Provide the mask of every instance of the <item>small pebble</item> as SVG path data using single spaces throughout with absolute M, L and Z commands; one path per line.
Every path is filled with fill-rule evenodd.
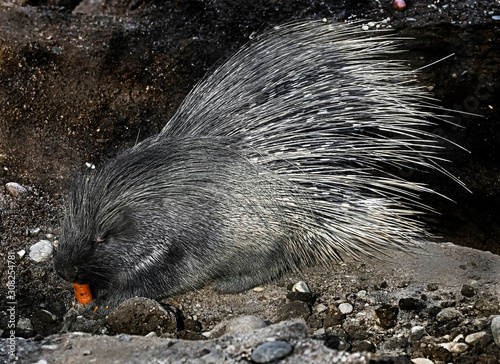
M 440 311 L 436 316 L 436 320 L 439 322 L 447 322 L 452 320 L 455 319 L 461 318 L 462 316 L 461 312 L 454 308 L 450 307 L 449 307 Z
M 379 323 L 382 328 L 388 329 L 394 327 L 397 323 L 397 318 L 399 313 L 399 309 L 397 306 L 393 306 L 388 304 L 385 304 L 375 310 L 376 315 Z
M 348 314 L 352 312 L 353 312 L 353 306 L 349 303 L 341 303 L 338 307 L 341 313 L 344 314 Z
M 59 346 L 54 344 L 50 345 L 43 345 L 42 344 L 41 349 L 50 350 L 54 350 L 58 349 Z
M 500 20 L 500 15 L 496 15 L 492 16 L 492 19 L 497 21 Z
M 31 236 L 35 236 L 39 234 L 41 230 L 39 227 L 35 227 L 37 228 L 32 228 L 28 229 L 28 235 Z
M 293 348 L 290 344 L 282 341 L 276 341 L 272 342 L 267 342 L 254 349 L 251 355 L 251 360 L 257 363 L 269 363 L 280 359 L 288 355 L 292 352 Z
M 292 291 L 295 292 L 311 293 L 311 292 L 307 284 L 303 281 L 299 281 L 292 287 Z
M 27 318 L 21 317 L 18 321 L 16 325 L 16 328 L 22 330 L 30 331 L 33 330 L 33 326 L 31 320 Z
M 438 289 L 438 285 L 435 283 L 429 283 L 427 286 L 427 290 L 430 291 L 436 291 Z
M 426 358 L 415 358 L 410 360 L 415 364 L 433 364 L 435 363 L 431 360 Z
M 254 287 L 253 290 L 255 292 L 262 292 L 266 289 L 264 287 L 258 286 L 259 287 Z
M 491 331 L 495 342 L 498 347 L 500 347 L 500 316 L 497 316 L 493 318 L 491 325 Z
M 399 308 L 404 311 L 419 311 L 423 310 L 426 306 L 426 304 L 423 300 L 415 298 L 410 297 L 408 298 L 401 298 L 398 303 Z
M 17 183 L 13 182 L 10 182 L 5 185 L 7 192 L 11 195 L 15 197 L 19 197 L 26 194 L 28 192 L 26 188 Z
M 83 351 L 83 355 L 85 356 L 87 355 L 91 355 L 92 353 L 92 351 L 88 349 L 87 349 Z
M 309 306 L 305 302 L 299 301 L 292 301 L 294 302 L 283 303 L 278 306 L 276 313 L 276 322 L 284 321 L 296 318 L 301 318 L 305 320 L 309 317 L 311 313 Z
M 37 262 L 41 262 L 49 260 L 51 258 L 53 251 L 53 245 L 50 241 L 46 240 L 42 240 L 30 247 L 29 257 L 33 260 Z
M 468 350 L 469 346 L 468 345 L 464 343 L 453 342 L 449 342 L 447 343 L 443 343 L 437 344 L 440 346 L 444 348 L 450 352 L 454 354 L 459 354 L 463 353 Z
M 327 310 L 327 306 L 323 304 L 318 304 L 317 308 L 316 306 L 316 311 L 319 313 L 321 313 Z
M 357 297 L 359 298 L 363 298 L 367 295 L 367 291 L 365 290 L 361 290 L 357 292 Z
M 465 284 L 462 286 L 461 293 L 462 295 L 466 297 L 472 297 L 475 295 L 475 291 L 473 287 L 467 284 Z
M 26 253 L 27 252 L 23 249 L 17 252 L 17 253 L 21 259 L 23 258 Z
M 473 345 L 483 338 L 486 334 L 485 330 L 480 332 L 478 332 L 470 334 L 465 337 L 465 343 L 470 344 L 468 345 Z
M 415 326 L 411 328 L 411 333 L 408 340 L 411 342 L 416 342 L 422 339 L 425 334 L 425 328 L 422 326 Z

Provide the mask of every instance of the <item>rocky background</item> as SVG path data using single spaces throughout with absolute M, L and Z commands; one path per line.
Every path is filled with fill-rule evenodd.
M 498 1 L 408 1 L 404 10 L 395 10 L 391 1 L 314 1 L 315 0 L 251 1 L 251 2 L 186 0 L 0 0 L 0 328 L 8 344 L 11 302 L 15 302 L 16 346 L 19 357 L 36 362 L 39 357 L 51 362 L 111 361 L 112 358 L 126 358 L 130 362 L 146 362 L 164 358 L 154 350 L 149 358 L 129 354 L 146 345 L 170 348 L 173 344 L 185 348 L 186 360 L 209 362 L 260 360 L 250 356 L 262 342 L 289 342 L 292 352 L 283 360 L 322 360 L 343 354 L 354 362 L 368 360 L 366 355 L 334 353 L 331 349 L 373 353 L 378 361 L 385 355 L 402 360 L 409 357 L 431 358 L 434 362 L 496 362 L 500 359 L 499 349 L 494 344 L 493 316 L 500 314 L 498 301 L 498 255 L 467 249 L 431 247 L 434 266 L 410 259 L 395 267 L 389 264 L 370 262 L 293 275 L 262 290 L 221 297 L 209 289 L 165 300 L 166 306 L 153 306 L 161 313 L 156 327 L 165 327 L 154 334 L 168 339 L 139 338 L 131 334 L 147 334 L 149 321 L 140 315 L 138 331 L 127 332 L 75 305 L 71 286 L 54 275 L 49 251 L 48 260 L 36 262 L 29 256 L 38 241 L 57 242 L 65 192 L 71 172 L 87 168 L 86 163 L 98 165 L 134 143 L 158 132 L 196 82 L 218 63 L 271 26 L 298 19 L 326 19 L 333 22 L 366 19 L 374 28 L 392 29 L 395 37 L 401 37 L 402 48 L 409 50 L 401 55 L 415 69 L 452 54 L 453 56 L 423 70 L 419 81 L 433 91 L 442 106 L 449 109 L 454 122 L 437 125 L 435 132 L 463 147 L 449 145 L 443 155 L 452 162 L 445 167 L 466 184 L 471 193 L 442 176 L 418 176 L 455 202 L 428 196 L 426 202 L 440 213 L 426 217 L 431 230 L 444 240 L 498 254 L 500 252 L 500 3 Z M 186 343 L 184 339 L 204 339 L 215 326 L 239 315 L 254 315 L 266 324 L 283 321 L 281 326 L 263 328 L 252 334 L 239 333 L 210 341 Z M 293 282 L 306 281 L 312 292 L 291 295 Z M 122 333 L 121 336 L 101 337 L 57 333 L 84 331 L 94 334 Z M 15 299 L 9 299 L 11 271 L 15 271 Z M 2 345 L 0 359 L 8 361 L 8 345 Z M 285 320 L 301 317 L 302 325 Z M 143 313 L 154 308 L 143 303 Z M 422 269 L 435 275 L 420 276 Z M 38 255 L 44 257 L 43 242 Z M 121 343 L 120 350 L 110 348 Z

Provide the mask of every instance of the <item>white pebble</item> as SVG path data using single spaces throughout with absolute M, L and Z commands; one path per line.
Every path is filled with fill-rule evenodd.
M 493 318 L 491 325 L 491 331 L 495 342 L 498 347 L 500 347 L 500 316 L 497 316 Z
M 21 317 L 18 321 L 15 327 L 21 330 L 26 330 L 30 331 L 33 330 L 33 326 L 31 320 L 27 318 Z
M 37 262 L 41 262 L 49 260 L 51 258 L 53 251 L 53 245 L 50 241 L 46 240 L 42 240 L 31 246 L 30 250 L 29 255 L 31 259 Z
M 433 364 L 435 363 L 431 360 L 426 358 L 415 358 L 410 360 L 415 364 Z
M 467 344 L 463 343 L 451 342 L 447 342 L 449 343 L 443 343 L 437 344 L 440 346 L 444 348 L 450 352 L 455 354 L 459 354 L 463 353 L 468 350 L 469 346 Z
M 37 228 L 32 228 L 28 230 L 28 235 L 31 236 L 35 236 L 39 234 L 41 230 L 39 227 L 35 227 Z
M 478 332 L 470 334 L 465 337 L 465 343 L 470 344 L 468 345 L 473 345 L 483 338 L 486 334 L 485 330 L 480 332 Z
M 353 306 L 349 303 L 341 303 L 338 307 L 342 314 L 348 314 L 352 312 L 353 312 Z
M 27 189 L 19 184 L 15 182 L 10 182 L 5 185 L 7 192 L 11 195 L 15 197 L 18 197 L 27 193 Z
M 47 350 L 54 350 L 58 349 L 58 345 L 52 344 L 48 345 L 42 345 L 41 348 Z
M 21 259 L 22 258 L 23 258 L 26 253 L 27 252 L 23 249 L 17 252 L 17 253 Z
M 316 306 L 316 311 L 319 313 L 323 312 L 327 310 L 327 306 L 323 304 L 318 304 L 317 308 Z
M 253 290 L 255 292 L 262 292 L 266 289 L 264 287 L 258 286 L 259 287 L 254 287 Z
M 303 281 L 299 281 L 293 286 L 292 291 L 295 292 L 300 292 L 309 293 L 311 292 L 307 284 Z

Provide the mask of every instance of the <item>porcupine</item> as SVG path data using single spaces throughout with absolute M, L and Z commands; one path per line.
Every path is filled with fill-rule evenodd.
M 103 302 L 116 303 L 132 296 L 159 298 L 199 288 L 215 280 L 214 289 L 224 292 L 237 292 L 274 280 L 286 272 L 314 264 L 330 265 L 346 258 L 380 257 L 394 249 L 409 251 L 429 235 L 415 216 L 421 210 L 420 193 L 432 191 L 425 185 L 405 180 L 394 173 L 398 168 L 431 169 L 447 173 L 439 164 L 440 139 L 424 130 L 432 122 L 433 110 L 428 101 L 429 94 L 407 81 L 415 76 L 401 61 L 386 59 L 399 51 L 391 35 L 361 32 L 359 23 L 352 25 L 307 21 L 277 27 L 244 47 L 197 85 L 159 134 L 141 142 L 98 169 L 75 178 L 71 185 L 61 239 L 55 257 L 55 272 L 70 282 L 89 284 L 94 297 Z

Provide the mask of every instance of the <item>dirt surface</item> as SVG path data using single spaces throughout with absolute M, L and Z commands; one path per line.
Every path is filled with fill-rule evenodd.
M 452 54 L 450 58 L 422 70 L 421 83 L 431 89 L 446 108 L 480 115 L 451 112 L 456 125 L 438 125 L 436 131 L 471 152 L 451 147 L 442 153 L 452 162 L 446 167 L 467 185 L 471 194 L 442 176 L 424 177 L 432 187 L 456 202 L 429 196 L 425 201 L 441 214 L 426 217 L 431 230 L 447 241 L 493 252 L 500 253 L 500 190 L 499 186 L 500 104 L 499 48 L 500 6 L 498 2 L 408 1 L 406 10 L 396 12 L 389 1 L 284 1 L 235 3 L 228 1 L 27 1 L 0 1 L 0 189 L 1 277 L 0 328 L 5 339 L 10 335 L 11 302 L 15 302 L 16 337 L 32 338 L 30 342 L 18 341 L 17 348 L 34 346 L 22 355 L 33 362 L 42 349 L 47 359 L 63 362 L 63 353 L 41 348 L 42 339 L 70 326 L 62 319 L 73 304 L 72 287 L 54 274 L 51 259 L 38 263 L 29 258 L 29 248 L 42 238 L 54 242 L 59 238 L 65 191 L 71 172 L 87 168 L 85 163 L 99 164 L 141 140 L 159 131 L 195 83 L 216 64 L 229 56 L 257 34 L 286 21 L 308 18 L 342 21 L 368 19 L 404 38 L 401 46 L 409 51 L 402 55 L 415 69 Z M 400 296 L 419 297 L 424 293 L 428 301 L 422 312 L 422 322 L 412 322 L 413 313 L 401 315 L 395 328 L 383 331 L 374 320 L 366 319 L 362 326 L 376 331 L 374 335 L 355 340 L 356 334 L 345 330 L 352 351 L 370 350 L 369 344 L 351 347 L 355 341 L 375 343 L 375 352 L 432 357 L 437 362 L 448 357 L 414 350 L 414 345 L 400 343 L 395 351 L 381 344 L 393 336 L 409 337 L 409 327 L 423 324 L 437 341 L 451 341 L 459 336 L 488 330 L 492 315 L 498 314 L 497 256 L 465 249 L 464 256 L 448 261 L 448 252 L 437 249 L 433 266 L 412 265 L 403 259 L 399 267 L 351 265 L 294 276 L 266 287 L 264 293 L 248 292 L 237 295 L 220 296 L 207 289 L 165 301 L 195 323 L 195 339 L 229 316 L 253 315 L 275 323 L 277 308 L 286 303 L 287 283 L 304 279 L 318 297 L 309 309 L 316 313 L 319 303 L 331 308 L 345 301 L 354 303 L 354 313 L 343 317 L 342 323 L 327 327 L 321 314 L 317 320 L 305 318 L 318 339 L 334 336 L 328 328 L 337 325 L 347 328 L 346 322 L 364 312 L 363 304 L 373 309 L 386 303 L 397 306 Z M 500 356 L 489 338 L 484 345 L 452 356 L 452 360 L 465 356 L 473 360 L 499 360 Z M 466 319 L 456 321 L 454 329 L 434 322 L 438 310 L 455 305 Z M 17 182 L 28 190 L 17 197 L 7 190 L 7 182 Z M 109 332 L 104 323 L 90 324 L 88 332 Z M 15 297 L 9 298 L 8 282 L 15 271 Z M 364 290 L 372 300 L 358 302 L 352 295 Z M 225 346 L 216 352 L 234 361 L 246 357 L 226 353 Z M 473 296 L 468 298 L 461 293 L 464 284 L 473 287 Z M 425 293 L 431 280 L 438 285 L 438 293 Z M 433 272 L 433 279 L 419 276 L 432 269 L 442 270 Z M 401 268 L 408 278 L 413 291 L 408 291 Z M 5 352 L 0 352 L 2 360 L 8 358 Z M 47 345 L 58 339 L 47 338 Z M 99 346 L 99 337 L 91 345 Z

